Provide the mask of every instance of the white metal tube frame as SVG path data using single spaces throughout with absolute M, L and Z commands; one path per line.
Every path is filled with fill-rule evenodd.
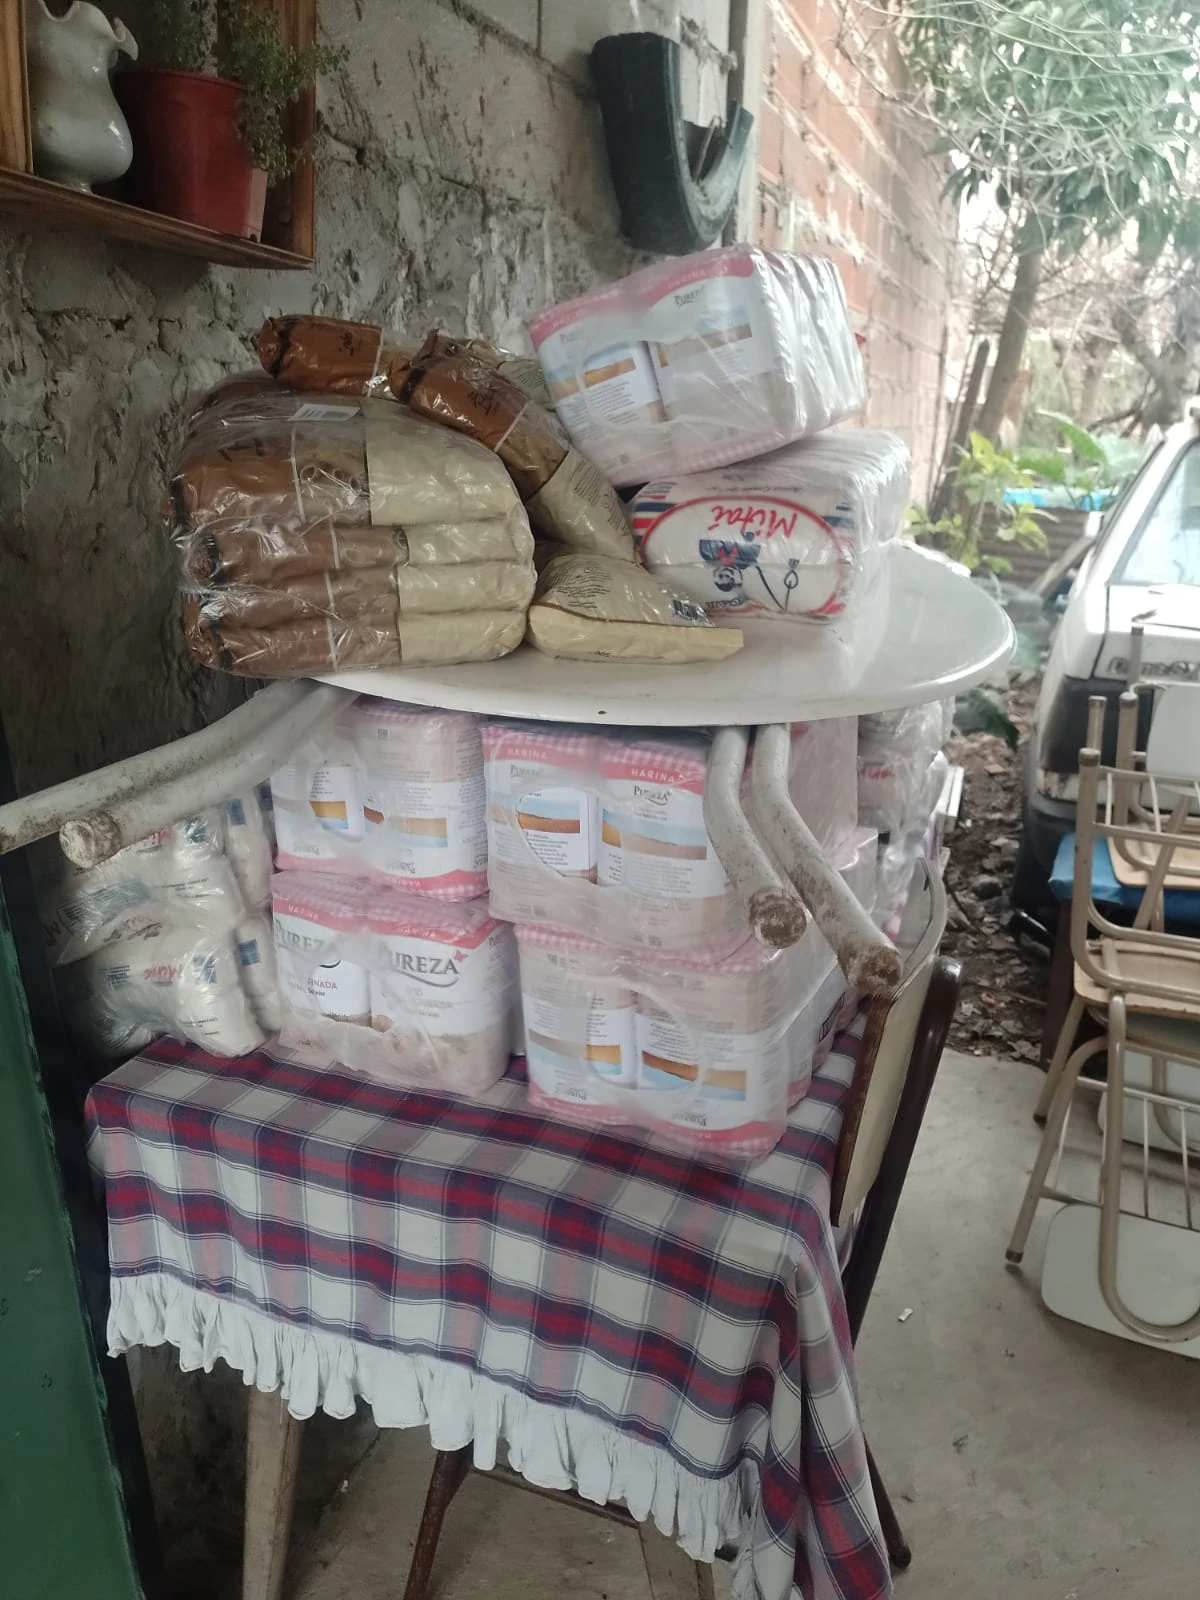
M 65 854 L 78 866 L 91 867 L 159 828 L 253 786 L 290 757 L 295 748 L 317 724 L 353 697 L 349 691 L 304 681 L 275 683 L 211 726 L 175 742 L 0 806 L 0 854 L 17 849 L 58 831 Z
M 789 792 L 790 730 L 781 724 L 758 728 L 751 763 L 750 781 L 756 826 L 836 955 L 847 980 L 854 987 L 872 994 L 889 993 L 897 987 L 904 969 L 900 952 L 875 925 L 839 873 L 833 868 L 820 845 L 793 805 Z
M 253 786 L 290 757 L 298 743 L 353 697 L 351 692 L 303 680 L 272 685 L 211 727 L 166 746 L 0 807 L 0 854 L 57 832 L 65 855 L 79 867 L 91 868 L 147 834 Z M 804 935 L 810 914 L 830 943 L 850 983 L 870 993 L 888 992 L 900 980 L 901 956 L 872 923 L 795 810 L 788 793 L 789 729 L 777 724 L 759 730 L 749 777 L 757 821 L 746 816 L 741 800 L 750 730 L 733 726 L 716 730 L 708 765 L 703 802 L 704 818 L 712 843 L 756 936 L 769 947 L 788 948 Z

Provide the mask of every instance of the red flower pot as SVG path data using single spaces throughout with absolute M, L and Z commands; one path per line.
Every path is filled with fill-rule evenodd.
M 121 73 L 113 82 L 132 134 L 133 161 L 129 177 L 130 196 L 136 205 L 223 233 L 245 238 L 261 239 L 266 191 L 266 174 L 252 167 L 236 126 L 242 86 L 227 79 L 152 68 Z

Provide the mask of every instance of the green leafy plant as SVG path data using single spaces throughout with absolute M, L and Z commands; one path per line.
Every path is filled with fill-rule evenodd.
M 1004 701 L 996 691 L 986 688 L 975 688 L 956 698 L 955 729 L 962 733 L 982 732 L 1001 738 L 1011 750 L 1016 750 L 1021 736 L 1018 729 L 1008 714 Z
M 202 74 L 209 68 L 212 58 L 216 18 L 212 0 L 156 0 L 153 24 L 156 58 L 160 66 L 171 70 Z
M 1012 220 L 1015 269 L 989 383 L 976 425 L 981 433 L 996 439 L 1035 310 L 1046 255 L 1074 253 L 1089 238 L 1114 239 L 1135 221 L 1144 252 L 1174 236 L 1186 221 L 1188 172 L 1200 137 L 1200 100 L 1195 93 L 1200 11 L 1177 0 L 908 0 L 900 10 L 900 36 L 917 92 L 914 109 L 934 131 L 934 147 L 950 158 L 949 190 L 958 199 L 987 189 Z
M 955 475 L 956 510 L 933 521 L 921 507 L 910 508 L 908 522 L 917 541 L 932 544 L 972 571 L 981 566 L 1001 575 L 1011 570 L 1012 564 L 1005 555 L 983 552 L 984 541 L 1045 550 L 1047 540 L 1039 523 L 1024 506 L 1008 498 L 1009 491 L 1033 489 L 1035 480 L 1032 472 L 1011 452 L 994 446 L 985 436 L 972 432 L 968 445 L 959 449 Z
M 298 98 L 320 74 L 332 71 L 347 59 L 347 49 L 315 43 L 298 49 L 288 43 L 283 33 L 278 13 L 264 9 L 254 0 L 218 0 L 221 27 L 218 36 L 217 63 L 221 74 L 243 85 L 244 93 L 239 114 L 239 130 L 254 166 L 266 171 L 271 184 L 288 177 L 307 150 L 288 139 L 287 114 Z
M 163 67 L 202 74 L 214 65 L 218 75 L 239 83 L 244 91 L 239 110 L 239 132 L 253 165 L 266 171 L 270 183 L 277 183 L 289 176 L 308 149 L 290 140 L 286 121 L 293 105 L 321 73 L 332 71 L 346 60 L 347 49 L 315 43 L 297 49 L 284 36 L 279 14 L 254 0 L 156 0 L 157 55 Z
M 1065 441 L 1070 454 L 1033 455 L 1026 452 L 1022 457 L 1038 475 L 1084 497 L 1099 491 L 1119 488 L 1137 470 L 1143 449 L 1137 442 L 1118 435 L 1092 433 L 1061 413 L 1043 410 L 1037 414 L 1050 423 Z

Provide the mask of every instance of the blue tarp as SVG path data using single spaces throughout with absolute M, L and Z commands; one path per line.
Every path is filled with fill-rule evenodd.
M 1102 839 L 1095 842 L 1092 876 L 1092 897 L 1099 906 L 1120 908 L 1133 914 L 1139 906 L 1144 892 L 1140 887 L 1120 885 L 1113 871 L 1108 840 Z M 1168 889 L 1164 893 L 1164 919 L 1167 925 L 1176 928 L 1200 928 L 1200 890 Z M 1070 832 L 1060 843 L 1050 880 L 1050 888 L 1056 900 L 1066 903 L 1072 900 L 1075 834 Z
M 1004 498 L 1007 504 L 1026 505 L 1042 509 L 1073 509 L 1087 511 L 1102 511 L 1110 502 L 1115 492 L 1111 489 L 1098 490 L 1090 493 L 1073 493 L 1065 488 L 1050 487 L 1028 489 L 1016 488 L 1005 491 Z

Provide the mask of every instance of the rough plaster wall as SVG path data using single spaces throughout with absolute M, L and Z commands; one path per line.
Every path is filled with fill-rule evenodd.
M 193 668 L 181 651 L 174 600 L 176 563 L 156 524 L 185 398 L 254 359 L 246 340 L 267 313 L 300 309 L 371 318 L 416 333 L 437 322 L 519 344 L 522 313 L 622 274 L 637 262 L 619 238 L 616 207 L 607 178 L 599 116 L 587 88 L 587 49 L 602 34 L 641 25 L 672 29 L 678 22 L 681 0 L 642 0 L 640 20 L 627 0 L 403 0 L 320 0 L 323 31 L 351 44 L 350 62 L 318 92 L 323 125 L 317 172 L 317 260 L 311 273 L 269 274 L 211 269 L 189 259 L 64 236 L 28 236 L 0 220 L 0 707 L 22 789 L 33 789 L 176 736 L 224 711 L 245 693 L 240 682 Z M 139 1403 L 153 1484 L 170 1545 L 170 1567 L 190 1574 L 186 1592 L 213 1598 L 212 1569 L 237 1560 L 238 1431 L 244 1408 L 240 1379 L 221 1365 L 213 1375 L 180 1376 L 173 1351 L 156 1349 L 137 1362 Z M 728 0 L 683 0 L 682 7 L 723 47 L 727 38 Z
M 321 0 L 322 31 L 351 45 L 349 64 L 319 91 L 324 132 L 318 162 L 317 260 L 312 272 L 279 275 L 210 268 L 188 259 L 66 236 L 28 236 L 0 222 L 0 705 L 21 787 L 28 790 L 137 751 L 200 725 L 243 697 L 242 685 L 194 668 L 181 653 L 173 600 L 174 566 L 155 521 L 185 398 L 252 359 L 245 339 L 266 313 L 298 309 L 374 318 L 417 333 L 436 321 L 518 344 L 523 313 L 628 271 L 635 259 L 620 241 L 597 111 L 587 89 L 586 50 L 600 34 L 638 24 L 629 0 L 593 5 L 571 0 Z M 683 8 L 724 45 L 728 0 L 683 0 Z M 680 0 L 641 0 L 644 25 L 676 24 Z
M 901 432 L 913 450 L 915 493 L 923 499 L 939 421 L 943 343 L 948 304 L 953 222 L 942 198 L 943 171 L 896 102 L 904 75 L 885 8 L 866 0 L 764 0 L 763 79 L 757 147 L 757 201 L 751 229 L 762 242 L 788 249 L 820 248 L 838 260 L 856 324 L 866 336 L 865 355 L 870 383 L 868 421 Z

